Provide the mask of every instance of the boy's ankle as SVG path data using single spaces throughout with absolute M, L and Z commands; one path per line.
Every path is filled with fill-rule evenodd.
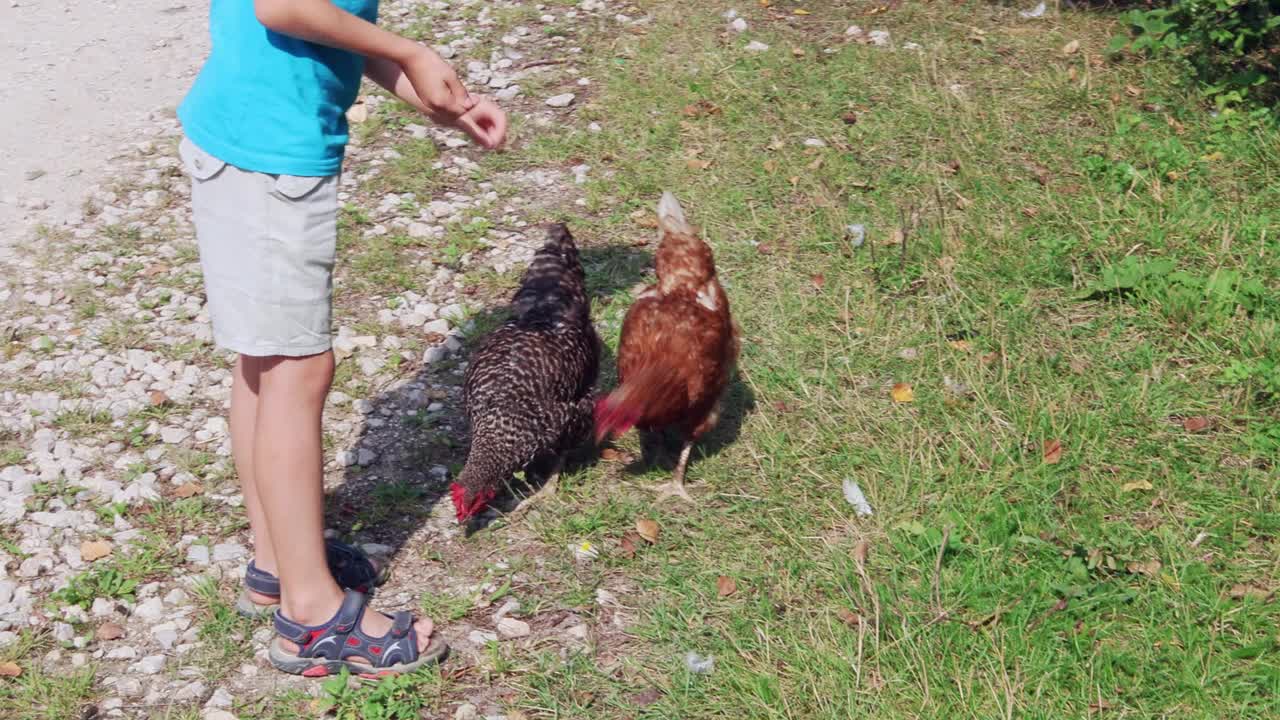
M 287 619 L 303 625 L 314 626 L 325 624 L 334 617 L 340 608 L 344 598 L 344 592 L 333 584 L 332 591 L 324 590 L 302 594 L 300 596 L 282 595 L 280 611 Z

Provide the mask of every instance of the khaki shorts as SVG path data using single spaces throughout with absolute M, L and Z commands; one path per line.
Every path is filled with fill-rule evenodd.
M 243 170 L 215 158 L 184 137 L 178 149 L 185 169 L 192 178 L 192 209 L 214 339 L 218 346 L 249 356 L 305 356 L 323 352 L 331 348 L 331 320 L 332 276 L 336 249 L 338 176 L 310 177 L 265 174 Z

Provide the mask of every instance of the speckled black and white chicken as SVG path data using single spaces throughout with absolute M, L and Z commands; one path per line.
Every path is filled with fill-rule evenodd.
M 566 452 L 588 438 L 592 424 L 593 392 L 599 369 L 601 342 L 593 326 L 578 249 L 566 225 L 558 224 L 549 227 L 546 240 L 524 275 L 511 303 L 512 317 L 486 337 L 471 358 L 464 382 L 464 400 L 472 438 L 466 465 L 450 489 L 459 522 L 464 522 L 485 509 L 516 471 L 544 472 L 548 477 L 546 492 L 553 488 Z

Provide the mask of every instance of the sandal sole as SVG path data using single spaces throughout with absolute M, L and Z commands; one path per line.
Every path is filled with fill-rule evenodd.
M 261 605 L 253 602 L 249 597 L 247 589 L 242 591 L 236 602 L 235 607 L 237 614 L 248 619 L 255 620 L 271 616 L 274 612 L 280 608 L 280 604 L 276 603 L 268 605 Z
M 280 637 L 274 638 L 269 646 L 269 658 L 273 667 L 286 673 L 312 678 L 319 678 L 339 674 L 344 668 L 352 674 L 365 679 L 378 679 L 382 677 L 411 673 L 424 667 L 441 663 L 449 655 L 449 646 L 441 638 L 433 635 L 431 642 L 420 654 L 418 660 L 411 663 L 401 663 L 388 667 L 375 667 L 365 664 L 348 661 L 317 658 L 303 658 L 280 647 Z

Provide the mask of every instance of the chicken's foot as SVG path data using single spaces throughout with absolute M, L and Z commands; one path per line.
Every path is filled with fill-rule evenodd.
M 686 440 L 684 444 L 676 467 L 670 482 L 666 483 L 655 488 L 659 495 L 659 500 L 672 496 L 678 497 L 689 502 L 694 502 L 684 486 L 684 478 L 686 469 L 690 456 L 694 440 Z

